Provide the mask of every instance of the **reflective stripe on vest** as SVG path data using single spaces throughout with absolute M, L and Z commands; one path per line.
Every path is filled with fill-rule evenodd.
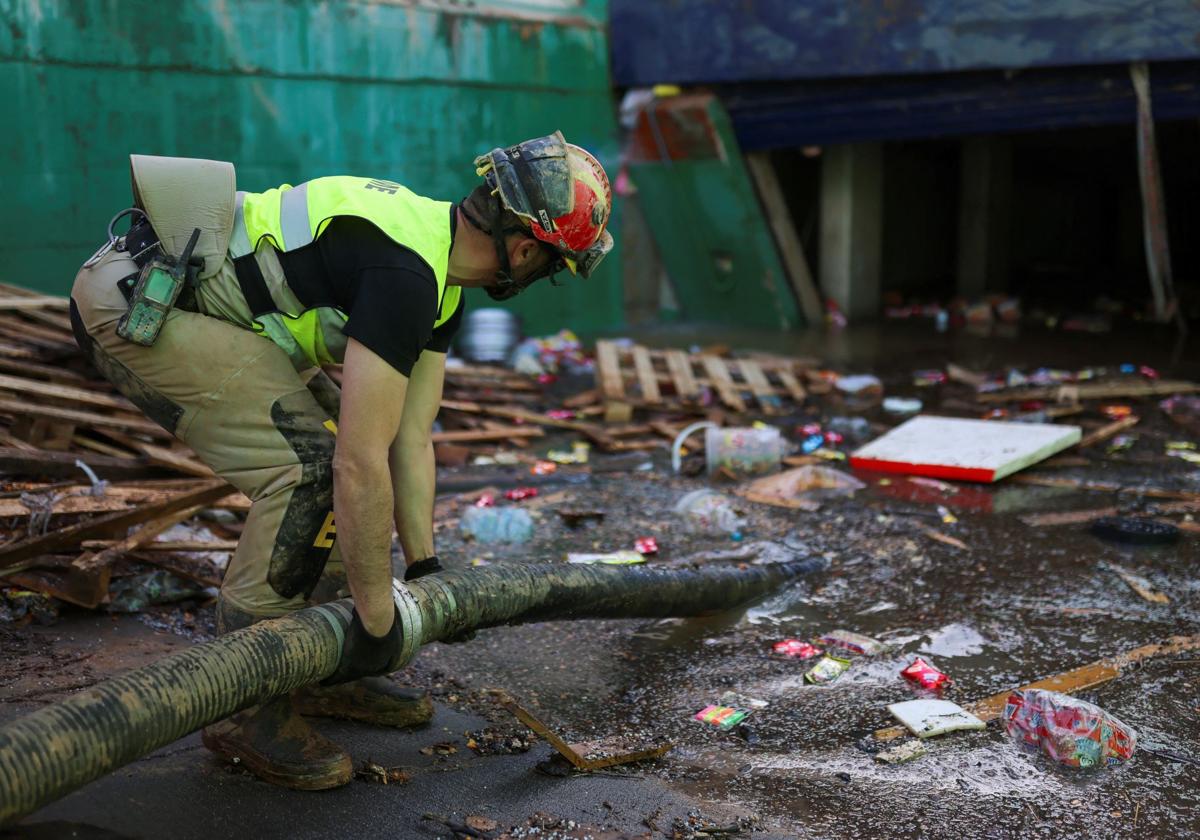
M 347 214 L 368 220 L 398 244 L 415 253 L 433 270 L 440 308 L 433 327 L 439 327 L 452 316 L 460 304 L 462 291 L 459 286 L 446 286 L 446 275 L 450 245 L 450 204 L 420 197 L 395 182 L 345 176 L 333 176 L 259 193 L 238 192 L 229 254 L 236 259 L 255 252 L 264 239 L 278 251 L 293 251 L 318 239 L 330 219 Z M 310 365 L 336 363 L 344 356 L 346 339 L 341 330 L 347 314 L 326 305 L 299 312 L 254 313 L 259 331 L 284 349 L 298 367 L 305 361 Z

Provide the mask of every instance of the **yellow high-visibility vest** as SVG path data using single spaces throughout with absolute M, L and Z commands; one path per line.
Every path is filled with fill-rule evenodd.
M 281 252 L 292 251 L 316 241 L 333 218 L 352 215 L 371 222 L 398 244 L 416 253 L 431 269 L 436 281 L 440 313 L 433 326 L 442 326 L 457 310 L 463 290 L 458 286 L 446 286 L 447 266 L 451 246 L 450 203 L 425 198 L 392 181 L 349 176 L 334 176 L 315 179 L 295 186 L 285 185 L 259 193 L 237 192 L 229 253 L 235 259 L 251 254 L 258 248 L 270 246 Z M 335 307 L 317 306 L 298 313 L 255 313 L 255 328 L 284 349 L 298 367 L 341 362 L 347 340 L 340 330 L 349 316 Z

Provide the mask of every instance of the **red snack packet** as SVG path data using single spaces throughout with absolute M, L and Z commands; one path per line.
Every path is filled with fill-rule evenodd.
M 773 647 L 773 652 L 792 658 L 797 658 L 802 660 L 812 658 L 821 655 L 822 651 L 811 643 L 796 639 L 786 639 L 775 643 Z
M 550 474 L 556 471 L 557 465 L 553 461 L 539 460 L 530 468 L 530 474 L 537 476 L 541 476 Z
M 822 434 L 822 426 L 818 423 L 808 423 L 799 428 L 803 437 L 809 437 Z
M 919 657 L 917 657 L 912 663 L 901 671 L 901 675 L 924 689 L 935 691 L 940 690 L 951 681 L 949 677 Z
M 519 501 L 528 498 L 532 498 L 538 496 L 538 489 L 533 487 L 522 487 L 509 490 L 505 492 L 505 498 L 511 501 Z
M 844 442 L 844 436 L 840 433 L 833 431 L 828 431 L 824 433 L 824 439 L 827 444 L 832 445 L 838 445 Z
M 494 494 L 488 493 L 484 493 L 474 502 L 474 506 L 479 508 L 492 507 L 495 503 L 495 498 Z
M 569 409 L 551 409 L 546 412 L 546 416 L 558 420 L 570 420 L 576 418 L 576 412 Z
M 643 537 L 635 540 L 635 550 L 642 555 L 649 555 L 656 554 L 659 548 L 655 537 Z

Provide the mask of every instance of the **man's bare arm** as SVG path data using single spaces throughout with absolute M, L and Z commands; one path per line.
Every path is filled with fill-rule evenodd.
M 426 350 L 422 353 L 412 371 L 399 430 L 390 450 L 390 465 L 394 495 L 394 521 L 408 565 L 434 555 L 432 519 L 435 490 L 435 464 L 430 432 L 441 401 L 446 355 Z
M 334 460 L 334 505 L 338 539 L 356 609 L 367 632 L 375 637 L 386 635 L 393 622 L 391 548 L 393 492 L 387 454 L 399 430 L 409 379 L 355 339 L 350 339 L 345 356 L 339 424 Z

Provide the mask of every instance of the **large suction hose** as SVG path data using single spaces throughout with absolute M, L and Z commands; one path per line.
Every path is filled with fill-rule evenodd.
M 350 614 L 351 601 L 343 600 L 265 621 L 167 657 L 0 727 L 0 825 L 5 825 L 135 759 L 247 707 L 324 678 L 336 668 Z M 726 566 L 662 569 L 597 566 L 509 565 L 432 575 L 395 587 L 402 625 L 402 662 L 407 663 L 424 643 L 455 637 L 471 629 L 555 619 L 691 616 L 759 599 L 787 580 L 822 568 L 822 560 L 735 568 Z

